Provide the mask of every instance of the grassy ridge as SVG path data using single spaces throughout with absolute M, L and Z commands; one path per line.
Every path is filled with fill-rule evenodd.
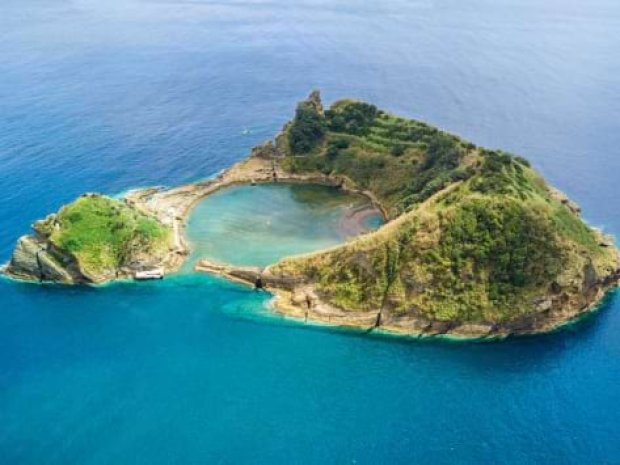
M 474 145 L 424 123 L 393 116 L 379 110 L 372 105 L 353 101 L 339 101 L 323 114 L 323 124 L 327 131 L 311 142 L 287 144 L 289 156 L 286 160 L 286 167 L 292 172 L 308 172 L 319 171 L 325 174 L 346 175 L 362 188 L 372 190 L 395 215 L 422 201 L 452 182 L 468 178 L 473 172 L 468 166 L 467 157 L 478 153 Z M 288 127 L 287 138 L 292 134 L 307 134 L 309 138 L 315 137 L 316 133 L 298 130 L 307 120 L 296 117 Z M 312 148 L 305 151 L 296 150 L 299 146 Z M 314 120 L 322 115 L 317 112 Z

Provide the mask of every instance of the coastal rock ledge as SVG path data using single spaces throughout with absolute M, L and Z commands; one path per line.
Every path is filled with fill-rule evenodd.
M 620 258 L 613 238 L 583 222 L 580 208 L 563 193 L 548 185 L 524 158 L 501 151 L 486 149 L 422 122 L 394 116 L 362 101 L 340 100 L 325 109 L 317 90 L 298 105 L 294 117 L 273 140 L 253 149 L 251 155 L 214 178 L 169 189 L 155 188 L 132 191 L 121 200 L 90 193 L 33 225 L 34 234 L 19 238 L 5 274 L 26 280 L 71 283 L 99 283 L 129 276 L 137 269 L 159 267 L 169 273 L 181 266 L 189 250 L 183 234 L 190 210 L 202 199 L 227 186 L 265 182 L 298 182 L 323 184 L 366 195 L 383 214 L 387 222 L 375 232 L 361 235 L 338 247 L 288 258 L 264 268 L 234 267 L 202 260 L 195 269 L 267 289 L 275 295 L 274 310 L 280 313 L 309 321 L 415 335 L 452 335 L 462 337 L 490 338 L 550 331 L 592 310 L 620 280 Z

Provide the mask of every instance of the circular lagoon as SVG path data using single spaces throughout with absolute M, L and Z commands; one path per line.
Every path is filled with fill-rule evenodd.
M 349 238 L 376 229 L 383 223 L 382 215 L 364 196 L 347 193 L 336 188 L 316 185 L 288 184 L 260 184 L 255 186 L 238 186 L 225 189 L 210 196 L 197 205 L 190 217 L 187 228 L 187 235 L 192 251 L 188 266 L 201 258 L 228 264 L 265 266 L 287 256 L 315 251 L 345 242 Z

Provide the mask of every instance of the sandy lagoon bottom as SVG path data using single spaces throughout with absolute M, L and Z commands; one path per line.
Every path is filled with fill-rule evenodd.
M 187 235 L 193 251 L 185 269 L 189 270 L 198 258 L 206 258 L 218 262 L 236 265 L 254 265 L 263 266 L 273 263 L 286 256 L 315 251 L 345 242 L 349 238 L 377 228 L 384 222 L 380 212 L 374 209 L 366 197 L 346 193 L 336 188 L 315 185 L 279 184 L 262 184 L 254 186 L 237 186 L 228 188 L 216 193 L 202 201 L 192 212 L 187 229 Z

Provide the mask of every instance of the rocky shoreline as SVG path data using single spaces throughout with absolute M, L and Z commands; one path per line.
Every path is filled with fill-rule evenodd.
M 569 306 L 553 298 L 539 304 L 539 311 L 524 318 L 505 324 L 431 320 L 420 316 L 402 316 L 394 315 L 384 309 L 359 312 L 348 311 L 329 304 L 321 300 L 311 283 L 293 277 L 274 274 L 269 267 L 240 267 L 217 264 L 203 258 L 195 267 L 196 271 L 217 275 L 244 285 L 254 287 L 258 278 L 266 291 L 274 295 L 271 306 L 275 313 L 300 321 L 340 327 L 360 329 L 369 332 L 374 331 L 414 337 L 449 337 L 465 340 L 490 340 L 503 339 L 510 336 L 524 336 L 551 332 L 569 324 L 596 310 L 606 294 L 616 287 L 620 277 L 620 271 L 610 276 L 592 283 L 588 290 L 586 300 L 575 306 Z

